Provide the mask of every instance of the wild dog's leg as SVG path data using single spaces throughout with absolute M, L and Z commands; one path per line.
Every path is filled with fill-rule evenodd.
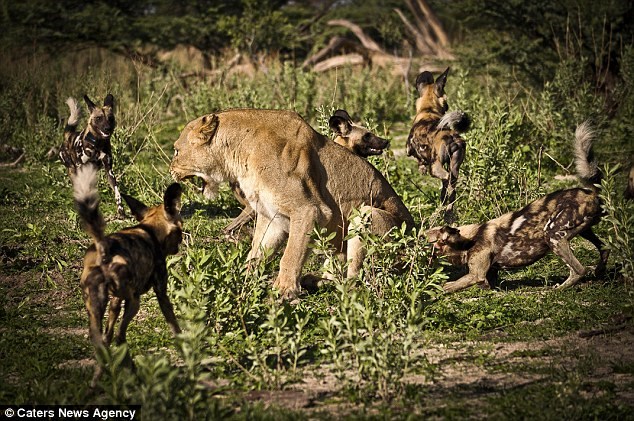
M 106 308 L 108 295 L 105 279 L 99 268 L 82 275 L 81 285 L 84 299 L 89 318 L 89 335 L 96 352 L 100 349 L 105 349 L 102 332 L 102 323 Z M 91 387 L 95 387 L 97 382 L 101 376 L 103 369 L 100 364 L 97 364 L 91 383 Z
M 273 251 L 277 251 L 287 236 L 286 229 L 287 221 L 285 217 L 278 215 L 271 219 L 262 214 L 258 214 L 257 217 L 252 243 L 251 249 L 246 261 L 259 260 L 262 256 L 264 249 L 270 249 Z
M 583 231 L 579 235 L 583 238 L 589 241 L 596 247 L 600 254 L 600 258 L 598 263 L 595 269 L 595 276 L 600 277 L 604 275 L 607 262 L 609 255 L 609 250 L 605 249 L 603 242 L 594 234 L 591 227 L 590 227 Z
M 117 206 L 117 214 L 120 219 L 125 217 L 124 207 L 123 209 L 121 195 L 118 187 L 117 182 L 112 169 L 112 158 L 110 153 L 106 153 L 102 159 L 102 162 L 107 175 L 108 182 L 114 193 L 115 199 Z
M 126 336 L 127 328 L 129 324 L 133 318 L 137 313 L 140 307 L 140 298 L 136 293 L 132 297 L 125 299 L 125 307 L 124 312 L 116 339 L 116 344 L 119 345 L 126 342 Z
M 564 289 L 575 285 L 586 272 L 586 268 L 579 262 L 573 254 L 568 240 L 564 238 L 559 240 L 551 240 L 552 250 L 556 254 L 570 267 L 570 274 L 566 281 L 557 287 L 559 289 Z
M 487 282 L 487 273 L 490 267 L 490 253 L 488 249 L 485 249 L 476 254 L 470 255 L 468 265 L 469 273 L 455 281 L 446 283 L 443 287 L 443 291 L 446 293 L 453 293 L 469 287 L 476 284 L 483 284 Z
M 431 167 L 431 175 L 435 177 L 440 179 L 442 183 L 441 195 L 441 204 L 445 205 L 449 209 L 452 203 L 449 198 L 450 190 L 450 178 L 451 174 L 445 169 L 443 165 L 439 159 L 435 160 Z
M 108 323 L 105 334 L 105 340 L 106 346 L 110 344 L 112 340 L 114 332 L 114 327 L 117 320 L 119 316 L 121 308 L 121 298 L 117 297 L 113 297 L 110 299 L 109 310 Z
M 223 231 L 225 234 L 230 233 L 235 230 L 240 228 L 254 218 L 255 212 L 250 206 L 246 206 L 242 211 L 237 217 L 230 222 L 230 224 L 225 227 Z
M 173 310 L 173 307 L 167 295 L 167 284 L 168 278 L 167 269 L 163 261 L 163 264 L 159 264 L 155 270 L 154 277 L 153 288 L 158 300 L 160 308 L 164 316 L 174 335 L 181 333 L 181 330 L 179 326 Z
M 495 266 L 491 266 L 489 270 L 486 275 L 487 283 L 480 285 L 481 288 L 486 289 L 491 289 L 496 287 L 497 285 L 499 270 L 499 268 Z
M 465 150 L 464 147 L 464 143 L 460 144 L 454 143 L 450 146 L 452 150 L 449 163 L 449 177 L 446 192 L 446 196 L 443 197 L 447 200 L 446 207 L 446 211 L 445 220 L 448 222 L 453 222 L 453 208 L 456 198 L 456 192 L 455 190 L 459 173 L 459 169 L 464 159 Z

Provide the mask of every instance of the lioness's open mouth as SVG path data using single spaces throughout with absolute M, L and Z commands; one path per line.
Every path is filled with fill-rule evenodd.
M 191 174 L 180 178 L 181 180 L 185 180 L 192 185 L 198 192 L 202 194 L 207 198 L 211 200 L 215 197 L 217 190 L 217 186 L 212 180 L 197 174 Z

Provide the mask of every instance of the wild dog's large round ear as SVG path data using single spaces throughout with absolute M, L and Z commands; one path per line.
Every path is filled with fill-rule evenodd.
M 424 71 L 418 75 L 415 82 L 416 88 L 420 95 L 421 93 L 422 95 L 422 91 L 425 86 L 429 85 L 434 83 L 434 81 L 432 73 L 428 71 Z
M 137 221 L 141 222 L 148 210 L 147 206 L 138 200 L 126 194 L 120 194 L 128 205 L 132 213 Z
M 113 108 L 114 108 L 114 98 L 112 94 L 108 94 L 105 98 L 104 100 L 104 104 L 102 105 L 107 106 Z
M 434 90 L 435 94 L 439 97 L 442 97 L 444 94 L 444 89 L 449 71 L 451 71 L 450 70 L 449 66 L 442 74 L 438 76 L 435 83 Z
M 352 122 L 350 116 L 345 110 L 337 109 L 329 119 L 329 126 L 334 133 L 340 136 L 347 136 L 352 129 Z
M 86 94 L 83 98 L 91 113 L 94 108 L 95 108 L 95 105 Z
M 182 188 L 179 183 L 172 183 L 166 190 L 164 196 L 164 208 L 167 213 L 171 216 L 175 216 L 180 212 L 181 206 L 181 202 Z

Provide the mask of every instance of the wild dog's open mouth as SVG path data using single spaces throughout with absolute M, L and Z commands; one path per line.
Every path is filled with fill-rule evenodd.
M 111 132 L 107 132 L 100 129 L 97 129 L 101 136 L 104 136 L 102 137 L 106 138 L 110 137 L 112 133 Z

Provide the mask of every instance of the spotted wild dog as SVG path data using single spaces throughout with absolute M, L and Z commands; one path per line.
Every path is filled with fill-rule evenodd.
M 64 140 L 60 148 L 59 155 L 62 162 L 66 166 L 71 177 L 76 173 L 77 169 L 88 163 L 92 163 L 104 168 L 109 183 L 114 193 L 117 206 L 117 213 L 120 218 L 124 217 L 124 211 L 118 186 L 113 171 L 113 159 L 110 139 L 116 125 L 114 111 L 114 97 L 109 93 L 105 99 L 102 107 L 96 106 L 87 95 L 83 96 L 90 113 L 86 127 L 82 132 L 77 131 L 80 115 L 80 110 L 76 100 L 69 97 L 66 102 L 70 109 L 70 115 L 64 130 Z
M 442 183 L 441 202 L 445 207 L 445 219 L 448 223 L 453 220 L 453 207 L 456 197 L 455 187 L 457 182 L 459 169 L 465 157 L 466 143 L 459 134 L 469 129 L 470 121 L 467 115 L 459 111 L 447 113 L 448 105 L 444 89 L 449 71 L 448 67 L 435 81 L 432 74 L 427 71 L 420 73 L 416 80 L 416 87 L 419 93 L 419 97 L 416 102 L 416 115 L 406 143 L 407 155 L 415 157 L 418 161 L 419 171 L 423 174 L 429 172 L 432 176 L 440 179 Z
M 92 163 L 78 167 L 72 176 L 75 203 L 84 227 L 94 241 L 85 254 L 80 283 L 89 318 L 89 336 L 95 348 L 107 347 L 112 341 L 115 325 L 121 309 L 122 301 L 125 301 L 125 309 L 115 341 L 119 344 L 126 341 L 126 331 L 130 322 L 139 310 L 140 296 L 152 288 L 156 295 L 161 310 L 174 335 L 181 332 L 167 294 L 168 277 L 165 256 L 177 253 L 182 239 L 182 222 L 180 212 L 181 185 L 174 183 L 166 189 L 163 203 L 149 208 L 136 199 L 124 194 L 123 197 L 139 224 L 108 235 L 104 234 L 105 222 L 99 210 L 99 199 L 97 189 L 97 169 Z M 109 315 L 105 334 L 102 334 L 102 323 L 109 300 Z M 103 370 L 99 365 L 91 382 L 94 387 Z
M 389 145 L 389 140 L 379 137 L 364 127 L 353 122 L 347 111 L 338 108 L 329 119 L 329 127 L 335 135 L 334 142 L 340 145 L 361 157 L 366 158 L 370 156 L 380 155 Z M 255 217 L 255 213 L 249 204 L 244 194 L 237 183 L 231 183 L 230 185 L 238 202 L 244 206 L 243 210 L 224 230 L 225 234 L 231 232 L 241 227 Z
M 395 227 L 413 227 L 414 220 L 400 198 L 382 174 L 368 162 L 319 133 L 295 112 L 280 110 L 246 109 L 231 109 L 202 116 L 188 123 L 174 144 L 175 153 L 170 165 L 170 172 L 176 181 L 196 177 L 203 179 L 202 193 L 209 198 L 214 198 L 221 182 L 238 183 L 250 205 L 257 213 L 251 249 L 247 258 L 251 261 L 265 258 L 264 250 L 278 251 L 286 243 L 279 265 L 280 269 L 274 284 L 284 298 L 294 298 L 300 291 L 300 279 L 310 240 L 310 234 L 317 225 L 336 235 L 330 241 L 340 257 L 349 261 L 347 277 L 355 277 L 361 268 L 366 252 L 359 236 L 347 238 L 349 223 L 355 209 L 367 210 L 370 215 L 370 231 L 376 235 L 384 235 Z
M 535 262 L 551 251 L 560 257 L 570 269 L 570 275 L 558 288 L 565 288 L 575 285 L 586 273 L 586 269 L 574 256 L 570 247 L 570 240 L 577 235 L 588 240 L 598 249 L 600 256 L 594 275 L 601 276 L 604 272 L 609 252 L 591 229 L 600 221 L 602 215 L 601 202 L 597 185 L 601 178 L 601 172 L 593 159 L 592 146 L 594 134 L 588 123 L 584 122 L 576 128 L 574 144 L 574 156 L 577 174 L 587 187 L 582 187 L 556 191 L 534 201 L 518 211 L 508 213 L 484 223 L 461 226 L 456 228 L 448 226 L 432 228 L 426 232 L 429 241 L 433 242 L 436 249 L 454 265 L 467 265 L 469 273 L 459 279 L 444 286 L 444 292 L 455 292 L 476 284 L 488 288 L 496 281 L 498 268 L 517 268 L 526 266 Z

